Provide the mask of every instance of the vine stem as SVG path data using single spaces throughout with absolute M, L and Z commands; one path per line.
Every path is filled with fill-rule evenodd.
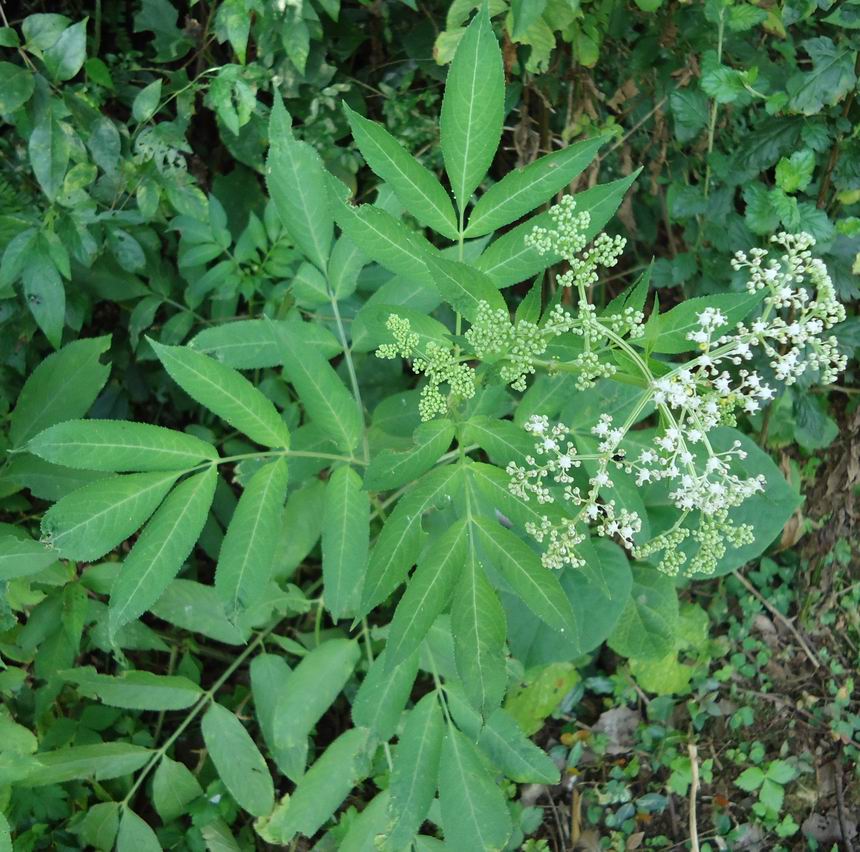
M 697 824 L 697 815 L 696 806 L 699 784 L 699 769 L 697 748 L 696 744 L 690 742 L 688 745 L 688 753 L 690 762 L 691 776 L 689 811 L 689 829 L 691 838 L 691 852 L 699 852 L 700 848 Z
M 128 807 L 134 796 L 152 770 L 158 764 L 179 737 L 204 708 L 208 706 L 214 698 L 215 693 L 226 683 L 233 674 L 245 661 L 265 640 L 275 629 L 283 619 L 279 617 L 262 630 L 228 667 L 209 689 L 203 694 L 185 718 L 171 735 L 156 751 L 140 773 L 126 796 L 121 803 L 122 808 Z

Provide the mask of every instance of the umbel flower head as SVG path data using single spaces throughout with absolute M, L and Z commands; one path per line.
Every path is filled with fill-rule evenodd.
M 576 547 L 585 539 L 587 528 L 616 539 L 639 560 L 660 554 L 658 567 L 666 573 L 712 574 L 728 549 L 752 542 L 754 530 L 747 524 L 733 524 L 729 513 L 766 486 L 764 477 L 737 474 L 746 455 L 739 441 L 719 451 L 710 440 L 715 427 L 732 422 L 735 410 L 754 413 L 775 396 L 775 390 L 750 365 L 757 352 L 765 355 L 776 377 L 789 385 L 808 370 L 817 370 L 823 382 L 833 381 L 846 364 L 834 337 L 824 334 L 845 317 L 844 307 L 836 301 L 834 287 L 823 263 L 811 255 L 814 239 L 807 234 L 792 235 L 781 233 L 771 239 L 783 251 L 773 258 L 762 248 L 735 255 L 734 268 L 749 271 L 748 291 L 764 293 L 760 315 L 748 325 L 740 322 L 729 332 L 726 315 L 711 306 L 699 313 L 697 326 L 686 336 L 701 354 L 656 376 L 624 336 L 641 337 L 641 317 L 633 317 L 628 330 L 597 316 L 581 292 L 579 315 L 571 320 L 571 331 L 581 330 L 589 345 L 618 350 L 641 371 L 645 390 L 631 414 L 620 424 L 604 413 L 590 431 L 597 442 L 597 453 L 579 455 L 564 424 L 551 424 L 546 417 L 534 416 L 524 426 L 535 439 L 535 453 L 522 465 L 509 463 L 510 491 L 524 500 L 536 499 L 539 504 L 562 503 L 571 513 L 547 515 L 528 530 L 544 547 L 543 562 L 550 569 L 583 564 Z M 630 511 L 618 509 L 612 493 L 617 470 L 633 477 L 637 487 L 664 481 L 679 517 L 672 527 L 647 541 L 638 541 L 643 519 Z M 654 405 L 661 421 L 648 446 L 634 450 L 635 443 L 625 440 L 646 407 Z M 571 235 L 554 235 L 541 231 L 533 238 L 536 246 L 558 249 L 579 244 Z M 556 218 L 573 230 L 583 223 L 572 216 Z M 572 473 L 585 464 L 589 473 L 577 481 Z M 596 372 L 586 364 L 590 379 Z

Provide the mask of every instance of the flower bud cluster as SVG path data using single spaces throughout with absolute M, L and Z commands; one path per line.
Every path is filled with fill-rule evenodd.
M 525 391 L 527 377 L 535 372 L 535 362 L 544 354 L 551 339 L 573 328 L 573 318 L 559 306 L 554 309 L 543 327 L 523 319 L 513 324 L 504 308 L 494 309 L 485 301 L 480 301 L 476 320 L 465 335 L 475 355 L 482 360 L 503 360 L 500 370 L 501 379 L 515 390 Z
M 423 351 L 418 350 L 420 338 L 412 329 L 409 320 L 392 314 L 385 323 L 394 338 L 394 342 L 381 345 L 377 350 L 377 357 L 388 359 L 400 357 L 412 360 L 412 368 L 415 373 L 425 375 L 426 381 L 422 388 L 419 403 L 419 413 L 423 421 L 448 413 L 448 394 L 443 394 L 439 387 L 448 384 L 450 395 L 460 399 L 471 399 L 475 392 L 474 373 L 467 365 L 460 363 L 454 352 L 432 341 L 426 344 Z

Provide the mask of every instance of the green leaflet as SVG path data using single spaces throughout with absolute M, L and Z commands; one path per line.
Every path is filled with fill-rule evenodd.
M 304 345 L 303 335 L 304 323 L 287 328 L 271 324 L 282 356 L 285 377 L 293 384 L 309 415 L 329 436 L 340 450 L 351 453 L 360 443 L 363 430 L 363 423 L 354 399 L 326 359 Z
M 342 234 L 334 246 L 328 266 L 328 279 L 331 290 L 336 299 L 341 300 L 346 298 L 353 294 L 357 286 L 359 274 L 364 266 L 368 263 L 368 258 L 350 238 Z
M 270 148 L 266 164 L 266 182 L 282 222 L 295 243 L 320 270 L 325 272 L 331 248 L 333 233 L 333 222 L 326 187 L 326 173 L 318 154 L 310 145 L 295 139 L 291 126 L 291 120 L 280 97 L 276 96 L 272 110 L 269 127 Z
M 26 446 L 28 451 L 47 461 L 76 469 L 110 472 L 137 471 L 171 471 L 190 468 L 203 462 L 216 460 L 219 456 L 212 446 L 191 435 L 154 425 L 110 420 L 72 420 L 52 426 L 30 439 Z
M 369 731 L 362 728 L 354 728 L 343 733 L 331 744 L 299 782 L 294 792 L 279 803 L 270 819 L 256 829 L 268 843 L 280 846 L 285 845 L 297 834 L 312 837 L 332 815 L 356 784 L 369 774 L 371 767 L 372 750 L 369 746 Z
M 226 607 L 229 616 L 235 620 L 241 611 L 260 599 L 270 578 L 272 563 L 279 537 L 287 491 L 288 471 L 286 459 L 280 459 L 260 467 L 248 483 L 239 500 L 222 543 L 215 575 L 215 588 Z
M 524 280 L 558 262 L 560 258 L 553 254 L 540 255 L 537 251 L 526 244 L 525 237 L 537 226 L 547 227 L 553 225 L 548 213 L 540 213 L 509 231 L 492 242 L 477 261 L 476 267 L 491 277 L 500 289 Z M 589 211 L 592 221 L 585 234 L 589 238 L 595 237 L 616 211 L 628 189 L 638 175 L 639 169 L 627 177 L 593 187 L 575 195 L 576 211 Z
M 404 580 L 418 554 L 423 536 L 422 523 L 423 513 L 452 494 L 460 485 L 459 479 L 461 471 L 459 465 L 450 465 L 433 470 L 420 479 L 400 501 L 386 522 L 372 550 L 366 571 L 359 615 L 365 614 L 388 597 Z
M 122 811 L 117 838 L 116 852 L 161 852 L 161 846 L 153 829 L 138 815 L 126 807 Z
M 426 818 L 436 791 L 440 757 L 444 731 L 444 723 L 436 692 L 431 692 L 419 701 L 409 715 L 395 753 L 389 789 L 390 793 L 389 814 L 393 825 L 387 835 L 383 849 L 392 851 L 406 849 Z
M 186 347 L 165 346 L 147 338 L 168 373 L 187 394 L 235 428 L 262 446 L 284 448 L 289 447 L 289 430 L 271 401 L 238 372 L 205 355 Z
M 57 559 L 57 554 L 47 548 L 41 543 L 25 537 L 20 538 L 9 534 L 2 534 L 0 538 L 0 581 L 8 580 L 35 574 L 52 565 Z
M 275 722 L 277 715 L 279 698 L 289 688 L 288 681 L 292 673 L 290 668 L 282 657 L 272 654 L 258 654 L 253 660 L 250 666 L 251 689 L 257 718 L 264 741 L 279 770 L 295 783 L 304 774 L 308 749 L 306 737 L 299 745 L 289 748 L 278 748 L 275 739 Z
M 654 322 L 653 328 L 649 328 L 648 337 L 631 342 L 646 346 L 653 352 L 674 354 L 698 350 L 698 344 L 688 339 L 687 334 L 699 328 L 698 316 L 708 307 L 719 309 L 726 317 L 726 322 L 713 333 L 715 337 L 727 332 L 748 316 L 755 307 L 763 300 L 764 290 L 753 293 L 726 293 L 696 298 L 688 299 L 665 313 L 658 316 Z
M 477 269 L 464 263 L 437 257 L 428 257 L 426 262 L 437 288 L 444 299 L 457 311 L 461 313 L 472 323 L 477 319 L 480 302 L 486 302 L 491 308 L 507 312 L 507 304 L 491 278 Z
M 354 111 L 344 101 L 344 110 L 351 127 L 355 141 L 368 164 L 378 176 L 390 186 L 406 209 L 416 217 L 420 222 L 452 240 L 457 238 L 457 227 L 456 216 L 450 198 L 434 175 L 410 155 L 394 137 L 378 123 L 368 120 Z
M 442 823 L 446 844 L 455 849 L 495 852 L 504 848 L 511 833 L 512 827 L 504 795 L 493 781 L 476 748 L 462 733 L 449 725 L 442 747 L 439 774 L 439 787 Z
M 387 790 L 378 793 L 368 805 L 351 821 L 348 831 L 340 842 L 339 852 L 362 852 L 373 849 L 377 836 L 382 835 L 388 827 L 389 822 L 388 809 L 390 797 Z
M 128 671 L 118 676 L 101 675 L 91 666 L 57 672 L 58 676 L 68 682 L 75 683 L 81 694 L 96 697 L 109 706 L 131 709 L 156 711 L 185 709 L 195 703 L 202 693 L 201 688 L 184 677 L 158 675 L 145 671 Z
M 150 517 L 182 472 L 169 471 L 113 476 L 87 484 L 56 502 L 43 517 L 41 527 L 43 538 L 64 557 L 81 561 L 94 561 L 115 548 L 129 537 Z
M 473 522 L 478 530 L 481 547 L 491 564 L 532 611 L 547 624 L 563 633 L 575 631 L 575 616 L 556 576 L 543 567 L 537 554 L 524 542 L 496 521 L 477 516 Z
M 459 42 L 447 76 L 440 119 L 441 145 L 445 167 L 462 215 L 474 191 L 484 177 L 494 158 L 501 136 L 504 113 L 504 73 L 500 48 L 492 28 L 487 7 L 482 5 Z
M 344 639 L 334 639 L 325 642 L 307 654 L 293 671 L 289 679 L 290 688 L 284 691 L 275 707 L 274 730 L 275 743 L 278 748 L 291 748 L 301 745 L 310 734 L 313 727 L 337 697 L 351 675 L 360 655 L 359 647 L 356 642 Z
M 384 450 L 374 457 L 366 470 L 363 483 L 365 490 L 378 491 L 393 489 L 416 479 L 430 469 L 449 448 L 454 437 L 454 427 L 452 421 L 445 419 L 439 419 L 424 423 L 416 429 L 413 435 L 414 446 L 404 451 Z
M 511 460 L 521 465 L 526 465 L 525 457 L 534 452 L 534 441 L 524 429 L 510 421 L 498 419 L 483 415 L 475 415 L 463 424 L 461 438 L 464 444 L 477 444 L 484 450 L 494 464 L 504 468 Z
M 504 710 L 500 708 L 489 717 L 481 730 L 478 745 L 488 756 L 511 780 L 522 783 L 557 784 L 559 780 L 559 770 L 555 763 L 546 753 L 527 738 L 515 720 Z
M 101 802 L 90 807 L 80 825 L 80 836 L 84 842 L 94 847 L 98 850 L 113 850 L 119 825 L 120 805 L 116 802 Z M 7 852 L 1 844 L 0 852 Z M 11 842 L 8 847 L 8 852 L 12 851 Z
M 124 563 L 112 587 L 110 602 L 110 629 L 113 634 L 123 625 L 139 617 L 156 602 L 179 571 L 193 548 L 203 528 L 213 497 L 217 476 L 214 466 L 185 480 L 177 486 L 146 525 Z
M 424 238 L 407 227 L 385 210 L 369 204 L 355 206 L 341 197 L 340 191 L 344 186 L 335 178 L 329 178 L 329 192 L 336 221 L 346 235 L 370 258 L 392 272 L 431 286 L 432 278 L 425 264 L 426 258 L 436 253 L 436 249 Z
M 648 566 L 634 566 L 631 596 L 614 629 L 608 640 L 610 647 L 623 656 L 646 660 L 661 659 L 672 653 L 675 649 L 678 618 L 678 600 L 673 580 Z
M 152 793 L 154 807 L 162 820 L 168 822 L 181 816 L 187 812 L 187 805 L 203 794 L 203 790 L 193 773 L 182 763 L 164 756 L 160 761 L 153 776 Z
M 274 786 L 265 761 L 247 730 L 233 712 L 216 703 L 212 703 L 203 718 L 201 728 L 204 741 L 218 774 L 232 796 L 243 809 L 255 816 L 264 816 L 271 812 L 274 805 Z
M 426 549 L 398 605 L 391 623 L 385 653 L 388 666 L 393 667 L 417 650 L 436 618 L 450 601 L 452 591 L 466 558 L 469 530 L 466 520 L 459 520 Z
M 466 694 L 476 709 L 486 716 L 495 710 L 502 700 L 507 680 L 504 655 L 506 628 L 505 614 L 497 595 L 487 579 L 477 556 L 474 526 L 470 524 L 467 558 L 462 575 L 456 588 L 451 613 L 451 624 L 454 640 L 456 666 Z
M 352 714 L 354 724 L 368 728 L 382 741 L 389 740 L 396 732 L 401 715 L 409 699 L 418 669 L 418 657 L 417 652 L 394 666 L 389 666 L 386 659 L 387 648 L 374 661 L 361 685 L 353 703 Z
M 571 146 L 539 158 L 522 169 L 514 169 L 481 196 L 469 216 L 469 224 L 465 231 L 465 237 L 476 237 L 491 233 L 501 227 L 515 221 L 536 208 L 570 183 L 590 164 L 604 140 L 598 137 L 579 142 Z
M 293 320 L 279 321 L 264 319 L 251 320 L 239 320 L 205 328 L 188 343 L 189 347 L 208 355 L 237 370 L 246 370 L 282 366 L 282 355 L 272 330 L 271 324 L 284 325 L 288 331 L 300 325 L 300 321 Z M 334 357 L 342 351 L 342 346 L 326 327 L 305 323 L 300 326 L 304 343 L 327 359 Z
M 111 368 L 100 363 L 100 357 L 110 347 L 110 336 L 78 340 L 71 343 L 46 358 L 32 371 L 20 393 L 10 419 L 10 440 L 13 447 L 20 447 L 36 434 L 59 422 L 84 416 L 92 405 L 108 378 Z
M 361 477 L 349 466 L 341 466 L 335 469 L 325 487 L 323 524 L 321 539 L 325 605 L 335 620 L 352 615 L 357 607 L 369 545 L 370 505 L 369 495 L 362 488 Z
M 36 787 L 82 779 L 106 780 L 132 774 L 149 760 L 152 750 L 128 743 L 118 742 L 107 742 L 81 746 L 74 746 L 41 753 L 35 755 L 38 765 L 30 770 L 19 783 L 23 786 Z

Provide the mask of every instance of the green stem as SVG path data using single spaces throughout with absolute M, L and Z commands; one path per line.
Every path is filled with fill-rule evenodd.
M 364 456 L 364 464 L 369 463 L 370 456 L 363 404 L 359 384 L 345 330 L 338 306 L 337 299 L 329 286 L 328 292 L 338 331 L 338 335 L 342 346 L 352 389 L 362 425 L 362 432 Z
M 213 699 L 215 694 L 244 662 L 265 640 L 281 621 L 281 616 L 260 632 L 206 692 L 205 692 L 173 733 L 155 753 L 140 773 L 126 796 L 121 803 L 122 808 L 128 807 L 134 796 L 149 774 L 190 724 Z
M 708 142 L 706 158 L 706 169 L 703 193 L 706 200 L 709 195 L 709 191 L 711 175 L 710 157 L 713 151 L 715 136 L 715 128 L 718 110 L 718 103 L 715 98 L 711 104 L 708 127 Z M 721 7 L 719 11 L 718 27 L 717 60 L 718 66 L 722 61 L 723 44 L 725 23 L 725 8 Z

